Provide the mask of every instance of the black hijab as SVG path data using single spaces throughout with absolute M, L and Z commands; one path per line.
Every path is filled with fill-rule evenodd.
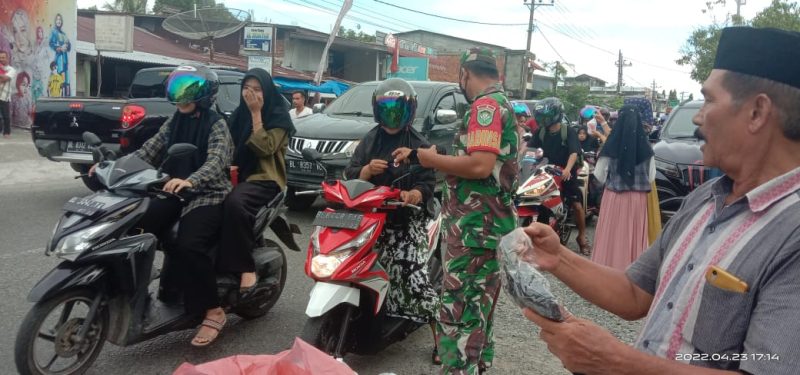
M 254 78 L 259 81 L 263 92 L 264 104 L 261 110 L 261 115 L 265 130 L 279 128 L 284 129 L 288 137 L 292 137 L 295 133 L 295 129 L 289 114 L 290 107 L 288 102 L 277 90 L 271 76 L 265 69 L 255 68 L 248 71 L 242 80 L 242 90 L 247 79 Z M 240 91 L 240 104 L 230 117 L 230 130 L 235 148 L 233 164 L 239 167 L 239 180 L 244 180 L 256 170 L 258 163 L 258 157 L 245 145 L 253 131 L 251 113 Z
M 189 143 L 195 145 L 197 149 L 191 158 L 185 158 L 170 160 L 165 164 L 164 169 L 170 176 L 184 179 L 199 169 L 205 162 L 207 158 L 208 148 L 208 142 L 213 124 L 223 118 L 215 111 L 208 108 L 202 108 L 198 106 L 194 113 L 188 114 L 184 114 L 179 111 L 175 112 L 170 123 L 170 134 L 167 147 L 177 143 Z
M 642 118 L 636 106 L 630 105 L 625 105 L 619 111 L 619 116 L 614 128 L 602 149 L 600 156 L 606 156 L 617 160 L 617 169 L 621 176 L 624 182 L 630 185 L 634 184 L 634 171 L 636 166 L 652 157 L 654 154 L 644 130 Z

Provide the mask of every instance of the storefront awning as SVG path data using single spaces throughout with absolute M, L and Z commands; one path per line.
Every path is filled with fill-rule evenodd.
M 349 85 L 336 81 L 329 80 L 324 82 L 318 86 L 310 82 L 304 81 L 292 80 L 279 77 L 273 77 L 275 84 L 279 86 L 282 91 L 290 91 L 301 90 L 332 94 L 339 96 L 349 89 Z

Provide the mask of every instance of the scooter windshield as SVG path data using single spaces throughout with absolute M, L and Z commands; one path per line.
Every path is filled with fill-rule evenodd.
M 525 154 L 520 162 L 520 171 L 519 180 L 521 183 L 528 180 L 532 176 L 536 173 L 540 166 L 547 164 L 548 160 L 547 158 L 541 157 L 534 151 L 530 150 L 525 152 Z

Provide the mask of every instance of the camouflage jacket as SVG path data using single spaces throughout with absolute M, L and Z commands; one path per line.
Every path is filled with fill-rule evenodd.
M 467 179 L 449 175 L 445 179 L 444 213 L 449 235 L 453 237 L 447 242 L 454 243 L 458 237 L 463 246 L 494 249 L 503 235 L 515 229 L 517 221 L 516 209 L 513 200 L 513 195 L 517 188 L 519 167 L 517 159 L 519 139 L 512 108 L 501 87 L 498 83 L 476 97 L 455 137 L 452 150 L 454 156 L 463 156 L 475 151 L 491 152 L 497 154 L 497 161 L 491 175 L 483 179 Z

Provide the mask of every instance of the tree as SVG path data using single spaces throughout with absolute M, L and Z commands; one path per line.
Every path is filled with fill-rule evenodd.
M 349 39 L 368 43 L 372 43 L 376 42 L 376 37 L 373 35 L 367 34 L 359 30 L 357 31 L 353 29 L 348 29 L 341 25 L 337 33 L 337 36 Z M 356 27 L 360 29 L 360 25 Z
M 724 23 L 715 22 L 709 26 L 695 30 L 690 36 L 680 50 L 681 57 L 675 63 L 692 67 L 691 78 L 701 83 L 706 79 L 712 70 L 717 47 L 722 29 L 730 24 L 737 25 L 743 25 L 748 23 L 735 17 L 728 17 Z M 800 9 L 796 3 L 785 0 L 773 0 L 771 4 L 756 15 L 749 24 L 755 27 L 771 27 L 795 31 L 800 31 Z M 725 4 L 725 0 L 708 1 L 707 6 L 711 9 L 716 5 Z
M 147 0 L 113 0 L 113 3 L 106 2 L 103 6 L 103 10 L 115 12 L 120 12 L 134 14 L 145 14 L 147 10 Z
M 601 106 L 615 110 L 621 108 L 624 104 L 624 97 L 616 95 L 612 96 L 598 96 L 590 95 L 587 99 L 587 104 L 597 105 Z
M 689 102 L 690 101 L 694 100 L 693 95 L 691 92 L 688 98 Z
M 179 12 L 183 12 L 193 10 L 196 2 L 197 8 L 210 7 L 216 6 L 215 0 L 155 0 L 153 12 L 159 14 L 171 8 Z
M 671 102 L 678 101 L 677 95 L 677 91 L 675 90 L 670 90 L 668 98 L 668 102 Z

